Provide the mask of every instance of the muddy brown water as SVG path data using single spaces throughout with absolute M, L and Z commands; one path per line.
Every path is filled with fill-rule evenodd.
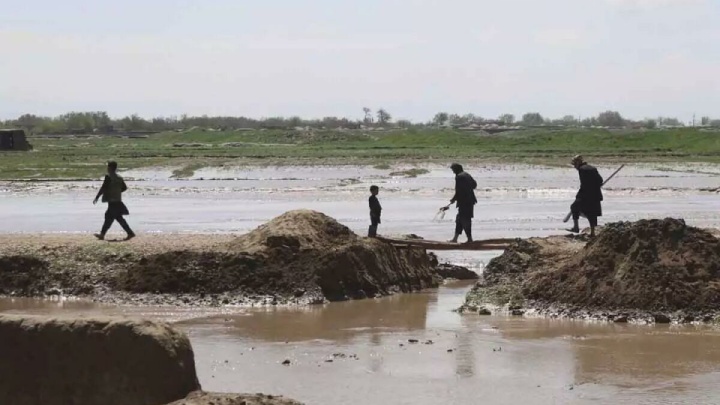
M 710 327 L 616 325 L 571 321 L 457 314 L 451 310 L 459 306 L 470 283 L 457 282 L 423 293 L 398 295 L 381 299 L 338 303 L 304 308 L 220 309 L 111 307 L 78 301 L 58 300 L 0 299 L 0 311 L 8 313 L 110 315 L 140 316 L 173 322 L 188 333 L 194 346 L 199 377 L 204 390 L 233 392 L 260 392 L 282 394 L 312 404 L 483 404 L 667 404 L 674 403 L 717 404 L 720 397 L 720 331 Z
M 40 314 L 104 314 L 138 316 L 172 322 L 188 333 L 194 346 L 200 381 L 208 391 L 279 393 L 311 404 L 705 404 L 720 404 L 720 331 L 712 327 L 623 325 L 454 313 L 471 284 L 460 282 L 422 293 L 301 308 L 112 307 L 74 300 L 0 299 L 0 312 Z M 380 170 L 356 168 L 284 168 L 214 172 L 206 169 L 195 177 L 236 177 L 244 180 L 170 181 L 157 172 L 137 173 L 148 181 L 134 183 L 135 194 L 129 195 L 130 220 L 140 232 L 244 232 L 289 209 L 310 208 L 320 209 L 361 233 L 366 229 L 366 189 L 370 183 L 380 183 L 384 214 L 381 233 L 415 233 L 434 239 L 447 238 L 453 227 L 451 215 L 442 222 L 430 221 L 452 186 L 445 169 L 432 168 L 430 173 L 415 179 L 389 178 Z M 475 219 L 477 237 L 540 236 L 557 233 L 578 178 L 569 170 L 517 167 L 497 168 L 469 168 L 483 188 Z M 717 195 L 701 189 L 717 185 L 719 166 L 666 168 L 632 167 L 612 182 L 614 189 L 608 190 L 603 221 L 672 216 L 683 217 L 694 226 L 720 227 Z M 0 232 L 91 232 L 102 219 L 102 208 L 92 206 L 93 184 L 40 183 L 31 185 L 0 184 Z M 478 270 L 498 252 L 440 252 L 440 258 Z

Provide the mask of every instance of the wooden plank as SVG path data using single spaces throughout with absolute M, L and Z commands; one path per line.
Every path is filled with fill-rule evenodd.
M 381 240 L 399 247 L 416 247 L 431 250 L 473 250 L 477 251 L 492 250 L 505 250 L 514 239 L 497 239 L 481 240 L 470 243 L 456 243 L 418 239 L 396 239 L 392 238 L 378 237 Z
M 403 249 L 414 248 L 419 248 L 428 250 L 439 251 L 487 251 L 506 250 L 510 245 L 479 245 L 457 244 L 451 246 L 442 244 L 434 245 L 424 244 L 426 245 L 399 244 L 391 243 L 397 248 Z

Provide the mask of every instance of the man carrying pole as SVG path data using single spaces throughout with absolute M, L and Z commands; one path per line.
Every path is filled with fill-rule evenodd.
M 572 160 L 572 165 L 578 170 L 580 182 L 580 187 L 575 200 L 571 206 L 571 210 L 574 226 L 567 230 L 574 233 L 579 233 L 579 218 L 581 214 L 587 218 L 591 229 L 591 237 L 595 237 L 595 229 L 597 226 L 597 218 L 602 215 L 602 210 L 601 203 L 603 199 L 602 191 L 603 179 L 596 168 L 586 163 L 581 155 L 577 155 Z

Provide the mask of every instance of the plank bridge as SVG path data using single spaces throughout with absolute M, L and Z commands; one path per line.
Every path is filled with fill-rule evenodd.
M 477 251 L 502 250 L 507 249 L 509 245 L 518 239 L 501 238 L 497 239 L 478 240 L 468 243 L 457 243 L 438 241 L 434 241 L 422 239 L 406 239 L 398 238 L 376 237 L 378 239 L 391 244 L 396 247 L 401 248 L 423 248 L 429 250 L 454 250 Z

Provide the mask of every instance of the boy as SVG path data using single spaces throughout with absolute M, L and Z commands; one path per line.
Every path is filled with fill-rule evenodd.
M 370 218 L 371 222 L 368 233 L 368 237 L 377 237 L 377 228 L 381 221 L 380 217 L 382 208 L 377 198 L 379 191 L 379 187 L 373 184 L 370 188 L 371 195 L 369 198 Z
M 118 222 L 127 234 L 126 240 L 130 240 L 136 236 L 123 217 L 123 215 L 129 215 L 129 211 L 122 201 L 121 194 L 128 189 L 122 177 L 117 174 L 117 163 L 111 160 L 107 165 L 107 170 L 108 174 L 105 177 L 103 184 L 93 202 L 95 205 L 102 195 L 102 202 L 108 202 L 108 207 L 105 216 L 105 221 L 99 234 L 93 235 L 100 240 L 104 240 L 106 234 L 114 221 Z

